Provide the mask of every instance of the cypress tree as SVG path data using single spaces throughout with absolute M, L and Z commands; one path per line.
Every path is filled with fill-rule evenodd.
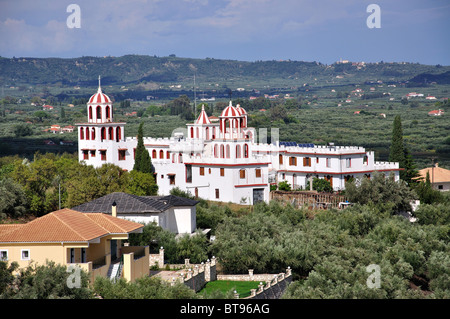
M 143 141 L 143 123 L 141 123 L 139 127 L 138 134 L 138 142 L 136 150 L 135 159 L 135 163 L 133 169 L 134 170 L 139 171 L 145 173 L 153 173 L 154 170 L 153 167 L 149 153 L 145 147 Z
M 404 149 L 402 128 L 401 119 L 399 115 L 397 115 L 394 120 L 393 124 L 393 128 L 391 144 L 389 157 L 389 161 L 392 162 L 398 162 L 400 163 L 400 167 L 402 168 L 405 161 Z
M 417 173 L 413 159 L 404 143 L 403 138 L 403 134 L 401 120 L 400 115 L 397 115 L 394 120 L 391 145 L 389 157 L 389 162 L 399 162 L 399 167 L 404 169 L 400 173 L 400 178 L 404 180 L 409 183 L 413 182 L 412 178 L 417 176 Z

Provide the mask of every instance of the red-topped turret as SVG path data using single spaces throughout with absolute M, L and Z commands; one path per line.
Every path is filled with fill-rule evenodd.
M 210 121 L 206 112 L 204 108 L 204 105 L 202 105 L 202 109 L 200 114 L 195 123 L 196 124 L 203 124 L 201 125 L 207 124 L 211 124 L 211 121 Z
M 87 104 L 88 112 L 88 123 L 104 123 L 113 122 L 113 116 L 112 101 L 107 95 L 103 93 L 101 89 L 100 76 L 99 77 L 99 85 L 97 93 L 91 96 Z

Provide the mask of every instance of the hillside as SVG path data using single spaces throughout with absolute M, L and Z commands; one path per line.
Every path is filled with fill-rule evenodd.
M 320 83 L 359 83 L 376 80 L 389 81 L 405 81 L 413 78 L 420 79 L 420 75 L 425 73 L 429 79 L 433 78 L 439 79 L 441 74 L 450 72 L 450 66 L 433 66 L 409 63 L 367 63 L 363 64 L 349 63 L 338 63 L 327 65 L 317 62 L 289 61 L 263 61 L 249 62 L 232 60 L 179 58 L 174 56 L 164 57 L 133 55 L 128 55 L 120 57 L 85 57 L 64 59 L 60 58 L 0 58 L 0 82 L 4 85 L 47 85 L 72 86 L 76 85 L 84 87 L 96 86 L 98 75 L 102 75 L 102 83 L 106 85 L 130 85 L 142 83 L 191 83 L 195 72 L 198 82 L 241 83 L 260 83 L 264 81 L 272 86 L 281 85 L 298 85 Z

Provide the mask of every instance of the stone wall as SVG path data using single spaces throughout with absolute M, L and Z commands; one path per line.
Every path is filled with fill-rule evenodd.
M 292 275 L 290 267 L 288 267 L 285 273 L 275 274 L 254 274 L 252 269 L 249 270 L 249 274 L 227 275 L 218 275 L 216 280 L 244 281 L 260 281 L 260 284 L 257 289 L 251 289 L 251 295 L 242 299 L 278 299 L 281 297 L 285 290 L 292 281 Z M 235 298 L 238 299 L 239 295 L 235 293 Z M 265 286 L 262 282 L 266 282 Z
M 345 196 L 331 193 L 320 193 L 313 191 L 270 191 L 270 200 L 278 200 L 285 203 L 289 203 L 296 208 L 300 208 L 302 207 L 314 209 L 329 208 L 343 208 L 338 204 L 346 201 Z
M 159 251 L 159 254 L 150 254 L 149 257 L 149 263 L 150 267 L 157 265 L 158 267 L 158 268 L 162 269 L 164 266 L 164 250 L 162 246 Z
M 212 257 L 212 259 L 200 264 L 190 264 L 189 258 L 185 260 L 185 264 L 177 265 L 178 266 L 182 266 L 185 270 L 178 275 L 180 276 L 172 281 L 172 286 L 177 282 L 181 282 L 183 283 L 196 292 L 200 291 L 205 285 L 208 282 L 217 280 L 216 261 L 215 257 Z

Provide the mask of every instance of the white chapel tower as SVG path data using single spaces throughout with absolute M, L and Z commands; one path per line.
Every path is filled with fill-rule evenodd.
M 112 163 L 121 166 L 130 155 L 125 142 L 124 131 L 124 127 L 126 123 L 120 122 L 114 122 L 113 117 L 113 104 L 110 98 L 102 92 L 99 75 L 99 85 L 97 93 L 91 96 L 87 104 L 87 122 L 75 124 L 78 126 L 78 138 L 79 160 L 84 161 L 88 164 L 98 167 L 106 163 Z

